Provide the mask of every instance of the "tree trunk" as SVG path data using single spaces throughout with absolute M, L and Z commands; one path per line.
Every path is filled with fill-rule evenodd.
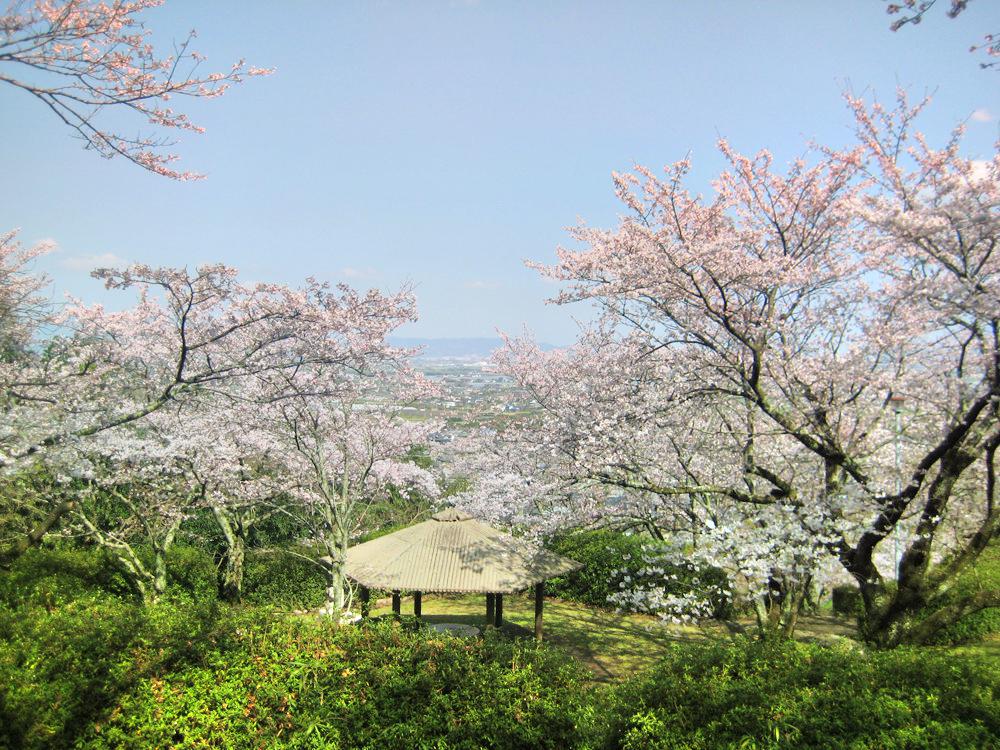
M 155 578 L 143 564 L 132 548 L 127 545 L 123 545 L 114 550 L 114 557 L 130 585 L 145 607 L 155 603 L 158 597 L 155 590 Z
M 246 538 L 247 527 L 239 516 L 224 508 L 213 505 L 212 510 L 218 526 L 223 535 L 226 546 L 219 570 L 218 584 L 220 597 L 225 601 L 236 603 L 242 601 L 242 590 L 247 542 Z
M 157 601 L 165 594 L 168 582 L 167 565 L 167 557 L 175 539 L 181 523 L 181 519 L 177 519 L 168 527 L 162 540 L 158 543 L 154 542 L 154 568 L 152 581 L 153 585 L 152 600 Z
M 805 601 L 805 596 L 809 583 L 808 578 L 807 581 L 796 584 L 786 597 L 784 619 L 782 630 L 783 637 L 790 640 L 794 635 L 798 617 Z
M 325 610 L 332 615 L 341 613 L 344 609 L 345 599 L 344 586 L 345 582 L 343 561 L 328 557 L 323 559 L 327 585 L 326 590 L 326 603 Z
M 246 547 L 243 537 L 237 536 L 232 544 L 228 546 L 222 562 L 219 585 L 220 596 L 223 600 L 234 603 L 242 601 L 242 587 L 244 576 L 244 570 Z
M 321 560 L 326 574 L 327 583 L 325 611 L 331 615 L 338 616 L 343 612 L 345 605 L 345 575 L 347 544 L 347 534 L 336 527 L 328 539 L 326 544 L 328 555 Z
M 943 517 L 958 478 L 976 457 L 975 453 L 960 446 L 950 451 L 942 457 L 938 474 L 931 483 L 914 539 L 905 550 L 899 564 L 896 591 L 889 590 L 879 575 L 861 575 L 852 570 L 861 588 L 865 610 L 861 626 L 861 637 L 877 646 L 887 648 L 905 644 L 922 645 L 940 629 L 965 615 L 965 607 L 946 605 L 928 615 L 926 609 L 947 582 L 955 577 L 956 571 L 950 575 L 937 576 L 931 562 L 932 546 L 939 521 Z M 863 568 L 871 568 L 870 553 Z
M 759 637 L 766 639 L 776 638 L 783 639 L 791 639 L 794 635 L 797 621 L 803 605 L 808 581 L 791 584 L 785 576 L 771 577 L 766 595 L 758 597 L 755 602 L 755 612 Z

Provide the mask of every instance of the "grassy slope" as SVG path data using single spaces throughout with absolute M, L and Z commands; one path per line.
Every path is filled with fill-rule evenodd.
M 729 633 L 719 624 L 693 625 L 662 624 L 657 618 L 646 615 L 624 615 L 558 599 L 546 598 L 544 612 L 545 640 L 565 649 L 589 668 L 599 683 L 619 680 L 656 662 L 667 644 L 678 642 L 727 638 Z M 426 622 L 457 622 L 479 626 L 485 626 L 485 597 L 481 595 L 424 595 L 421 613 Z M 530 635 L 534 626 L 534 606 L 532 596 L 507 594 L 504 598 L 504 617 L 511 634 Z M 802 638 L 826 639 L 849 636 L 852 629 L 844 621 L 829 617 L 802 618 L 798 634 Z M 390 606 L 381 606 L 372 610 L 373 616 L 390 614 Z M 412 612 L 412 599 L 404 599 L 402 613 Z

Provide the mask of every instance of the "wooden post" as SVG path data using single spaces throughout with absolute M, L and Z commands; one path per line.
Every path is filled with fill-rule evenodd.
M 422 596 L 422 592 L 417 591 L 413 593 L 414 616 L 417 618 L 421 618 Z
M 401 612 L 400 590 L 392 590 L 392 608 L 394 615 L 399 616 Z
M 543 637 L 543 613 L 544 591 L 545 587 L 544 580 L 535 585 L 535 637 L 537 641 L 541 641 Z
M 503 594 L 499 593 L 494 595 L 495 601 L 495 615 L 494 624 L 497 629 L 501 628 L 503 621 Z
M 491 593 L 486 593 L 486 619 L 488 625 L 493 623 L 495 607 L 495 595 Z
M 361 616 L 364 619 L 368 619 L 370 612 L 370 590 L 366 587 L 362 586 L 359 591 Z

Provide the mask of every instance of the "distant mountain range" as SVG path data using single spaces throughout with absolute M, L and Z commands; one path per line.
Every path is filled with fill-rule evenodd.
M 419 358 L 424 359 L 483 360 L 488 358 L 492 352 L 503 346 L 503 341 L 498 337 L 464 338 L 428 338 L 390 337 L 389 341 L 392 345 L 409 348 L 422 348 Z M 544 350 L 549 350 L 557 347 L 541 342 L 540 347 Z

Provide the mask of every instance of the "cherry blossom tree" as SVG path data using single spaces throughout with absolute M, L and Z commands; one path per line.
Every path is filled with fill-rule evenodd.
M 889 15 L 895 16 L 895 20 L 890 24 L 890 29 L 895 32 L 907 25 L 917 25 L 922 22 L 926 14 L 936 4 L 938 0 L 883 0 L 886 4 L 886 10 Z M 984 51 L 988 58 L 994 58 L 1000 57 L 1000 34 L 990 33 L 984 36 L 983 42 L 970 48 L 970 52 Z M 950 4 L 946 13 L 947 17 L 953 19 L 957 17 L 967 10 L 971 0 L 950 0 Z M 989 59 L 980 63 L 980 67 L 986 69 L 1000 67 L 996 59 Z
M 268 445 L 249 429 L 254 424 L 250 416 L 261 406 L 230 395 L 242 384 L 233 382 L 226 393 L 204 393 L 183 403 L 180 409 L 164 408 L 138 423 L 138 428 L 110 431 L 100 443 L 123 444 L 114 456 L 102 451 L 99 467 L 114 467 L 116 474 L 136 466 L 155 475 L 148 484 L 126 473 L 126 481 L 112 483 L 111 491 L 104 489 L 105 482 L 95 482 L 105 494 L 113 494 L 119 506 L 132 511 L 120 522 L 154 530 L 166 524 L 163 545 L 156 536 L 147 543 L 165 561 L 167 548 L 185 520 L 209 512 L 220 532 L 224 546 L 218 572 L 219 596 L 234 603 L 242 598 L 244 567 L 249 537 L 255 527 L 283 510 L 282 497 L 286 489 L 277 473 L 269 470 Z M 165 487 L 140 506 L 130 497 L 121 496 L 135 486 L 144 492 L 157 486 L 157 476 Z M 151 433 L 151 424 L 156 426 L 156 438 Z M 94 522 L 85 525 L 93 533 Z M 153 450 L 145 447 L 153 439 Z
M 185 468 L 206 487 L 206 503 L 221 534 L 225 547 L 219 570 L 219 594 L 224 600 L 236 602 L 242 599 L 245 559 L 252 530 L 278 513 L 286 512 L 284 500 L 288 489 L 269 454 L 274 446 L 253 430 L 258 404 L 242 400 L 215 398 L 211 404 L 204 404 L 195 416 L 202 442 L 199 450 L 190 456 Z
M 180 131 L 199 133 L 205 130 L 171 107 L 174 98 L 215 98 L 223 95 L 230 86 L 271 71 L 246 65 L 241 59 L 225 72 L 203 73 L 199 69 L 206 57 L 190 48 L 196 32 L 192 31 L 168 56 L 156 55 L 143 20 L 145 12 L 163 4 L 163 0 L 146 0 L 98 2 L 94 0 L 13 0 L 0 17 L 0 81 L 38 99 L 79 137 L 87 147 L 107 158 L 120 156 L 153 173 L 179 180 L 199 179 L 202 175 L 173 169 L 177 156 L 165 151 L 176 143 L 163 132 Z M 131 113 L 155 132 L 150 135 L 126 135 L 122 125 L 105 125 L 108 110 Z
M 491 525 L 517 535 L 542 537 L 583 524 L 590 498 L 582 491 L 581 484 L 557 467 L 548 443 L 537 436 L 537 425 L 520 419 L 510 423 L 502 430 L 481 428 L 444 446 L 437 446 L 432 454 L 445 484 L 461 478 L 460 489 L 448 496 L 448 503 Z
M 317 367 L 356 372 L 368 370 L 383 353 L 386 333 L 413 316 L 413 297 L 406 291 L 387 296 L 374 291 L 362 294 L 344 286 L 332 288 L 311 279 L 300 290 L 271 284 L 242 285 L 233 269 L 208 265 L 195 272 L 135 266 L 121 271 L 106 269 L 95 272 L 111 289 L 138 290 L 137 305 L 119 312 L 75 304 L 52 319 L 63 333 L 38 339 L 29 355 L 3 371 L 4 424 L 0 433 L 0 470 L 11 472 L 43 460 L 63 474 L 87 451 L 85 443 L 106 433 L 142 421 L 169 404 L 183 405 L 208 393 L 222 393 L 251 384 L 262 399 L 279 400 L 304 375 Z M 16 555 L 56 525 L 74 501 L 67 497 L 10 553 Z M 328 384 L 313 380 L 319 396 Z
M 25 249 L 16 239 L 16 231 L 0 234 L 0 369 L 0 382 L 10 378 L 14 363 L 18 356 L 24 353 L 38 327 L 47 320 L 49 309 L 42 291 L 48 282 L 43 275 L 33 273 L 31 269 L 32 262 L 51 248 L 46 242 Z
M 88 540 L 109 551 L 128 582 L 144 603 L 156 603 L 167 591 L 168 557 L 183 523 L 205 502 L 206 486 L 186 470 L 199 445 L 188 438 L 187 425 L 173 409 L 162 409 L 139 424 L 133 423 L 122 429 L 102 433 L 100 439 L 89 442 L 77 468 L 79 492 L 64 534 Z
M 730 580 L 725 588 L 714 583 L 678 596 L 638 582 L 613 601 L 631 610 L 652 611 L 673 619 L 709 614 L 717 601 L 736 592 L 757 612 L 761 632 L 793 631 L 799 606 L 812 580 L 818 558 L 829 555 L 821 542 L 822 519 L 812 518 L 807 532 L 801 503 L 778 503 L 753 497 L 752 478 L 745 474 L 744 452 L 751 435 L 751 415 L 734 399 L 709 399 L 693 396 L 684 358 L 672 349 L 660 348 L 638 333 L 618 337 L 609 326 L 587 332 L 573 348 L 546 353 L 528 340 L 510 341 L 496 358 L 497 367 L 512 374 L 541 407 L 539 418 L 522 426 L 521 441 L 547 457 L 542 474 L 552 483 L 556 475 L 565 504 L 562 513 L 542 512 L 545 526 L 558 518 L 563 525 L 603 525 L 647 534 L 647 568 L 662 572 L 678 564 L 724 571 Z M 801 453 L 792 442 L 783 446 L 774 435 L 756 449 L 795 472 Z M 803 487 L 810 486 L 808 470 L 799 477 Z M 531 454 L 522 447 L 516 454 Z
M 936 609 L 936 603 L 958 572 L 973 561 L 997 533 L 994 457 L 1000 433 L 997 420 L 998 260 L 1000 161 L 972 162 L 958 155 L 960 130 L 943 149 L 933 149 L 912 127 L 919 110 L 901 99 L 895 111 L 850 99 L 858 124 L 858 145 L 846 150 L 817 149 L 780 172 L 767 151 L 748 158 L 719 143 L 729 167 L 714 183 L 715 195 L 707 200 L 684 189 L 690 163 L 676 163 L 661 180 L 646 169 L 614 177 L 618 195 L 630 212 L 616 230 L 574 229 L 581 248 L 559 250 L 559 263 L 543 273 L 568 285 L 557 301 L 593 300 L 605 310 L 604 336 L 570 364 L 511 346 L 500 365 L 557 412 L 550 445 L 571 455 L 575 475 L 698 508 L 705 497 L 728 504 L 725 533 L 716 537 L 750 560 L 771 560 L 755 578 L 764 595 L 789 574 L 800 588 L 819 551 L 835 557 L 861 588 L 866 607 L 865 636 L 885 645 L 926 639 L 937 627 L 966 612 L 997 604 L 995 592 Z M 892 535 L 905 546 L 897 575 L 878 566 L 880 546 Z M 587 357 L 600 358 L 599 371 L 583 377 L 579 363 Z M 700 510 L 688 515 L 693 525 L 718 522 Z M 896 431 L 899 398 L 905 398 L 905 417 Z M 795 599 L 780 585 L 772 598 Z
M 400 410 L 415 399 L 435 393 L 432 384 L 401 364 L 339 382 L 339 391 L 316 399 L 307 383 L 300 387 L 301 396 L 275 402 L 261 414 L 261 426 L 277 446 L 272 455 L 287 479 L 291 497 L 290 511 L 309 531 L 308 541 L 320 551 L 313 562 L 324 571 L 327 581 L 327 612 L 338 616 L 347 604 L 344 566 L 350 540 L 364 529 L 373 505 L 393 491 L 405 494 L 418 493 L 428 498 L 437 497 L 438 489 L 434 475 L 406 458 L 414 446 L 421 445 L 440 426 L 433 422 L 411 422 L 400 418 Z

